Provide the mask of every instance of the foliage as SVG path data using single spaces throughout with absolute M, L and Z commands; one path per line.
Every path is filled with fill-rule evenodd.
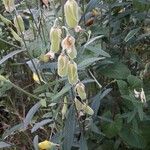
M 1 14 L 0 19 L 0 107 L 0 148 L 5 149 L 18 149 L 38 150 L 38 143 L 47 140 L 52 142 L 53 149 L 74 150 L 78 149 L 83 150 L 115 150 L 120 149 L 127 150 L 131 150 L 141 149 L 146 150 L 150 149 L 150 125 L 150 111 L 149 107 L 150 103 L 150 53 L 149 44 L 150 40 L 149 11 L 150 5 L 149 0 L 81 0 L 77 1 L 80 8 L 80 19 L 79 24 L 82 28 L 79 32 L 75 32 L 74 29 L 68 27 L 65 20 L 64 9 L 65 0 L 40 0 L 35 0 L 31 1 L 27 0 L 15 1 L 16 9 L 10 13 L 6 11 L 2 2 L 0 0 L 0 10 Z M 57 63 L 60 52 L 56 53 L 54 58 L 49 54 L 51 43 L 49 37 L 50 30 L 56 18 L 59 18 L 59 26 L 64 26 L 68 28 L 70 33 L 75 39 L 75 45 L 77 52 L 77 56 L 74 60 L 77 64 L 78 74 L 79 78 L 85 86 L 87 99 L 83 101 L 84 109 L 86 105 L 95 111 L 92 116 L 76 107 L 74 99 L 78 97 L 74 89 L 74 85 L 69 84 L 68 79 L 59 77 L 57 73 Z M 25 29 L 23 33 L 15 28 L 13 19 L 19 14 L 22 16 Z M 63 28 L 61 38 L 65 39 L 66 33 Z

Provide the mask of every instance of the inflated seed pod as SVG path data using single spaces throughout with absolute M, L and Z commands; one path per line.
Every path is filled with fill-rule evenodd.
M 76 1 L 74 0 L 67 0 L 67 1 L 64 6 L 64 10 L 66 22 L 67 24 L 70 28 L 75 28 L 78 24 L 79 18 L 79 14 L 78 10 L 79 12 L 79 7 Z
M 78 82 L 78 78 L 77 65 L 74 61 L 69 61 L 68 66 L 68 79 L 70 84 L 73 85 L 77 83 Z
M 67 75 L 68 73 L 68 64 L 69 60 L 67 56 L 63 53 L 61 53 L 58 58 L 58 70 L 57 71 L 59 76 L 63 77 Z
M 14 0 L 3 0 L 3 3 L 7 12 L 11 13 L 15 8 Z
M 14 17 L 14 24 L 17 30 L 18 34 L 20 34 L 24 32 L 25 30 L 24 22 L 21 16 L 22 15 L 18 15 Z
M 56 53 L 60 50 L 61 36 L 62 32 L 60 28 L 58 27 L 53 26 L 50 30 L 50 36 L 51 48 L 50 48 L 52 52 Z
M 92 115 L 94 114 L 94 112 L 92 108 L 88 106 L 88 105 L 77 98 L 75 98 L 75 104 L 76 108 L 78 111 L 82 111 L 87 114 Z
M 41 61 L 46 63 L 47 62 L 50 60 L 49 56 L 44 54 L 41 54 L 39 58 L 40 60 Z
M 66 50 L 67 53 L 70 59 L 72 59 L 76 58 L 77 55 L 77 51 L 74 45 L 72 48 Z
M 86 99 L 86 95 L 85 88 L 84 84 L 81 82 L 80 82 L 75 86 L 75 90 L 79 96 L 82 100 Z
M 64 119 L 66 115 L 67 111 L 67 98 L 65 97 L 64 99 L 64 103 L 61 111 L 62 115 L 62 119 Z

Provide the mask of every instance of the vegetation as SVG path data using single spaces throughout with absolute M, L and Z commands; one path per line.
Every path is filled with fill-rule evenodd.
M 146 150 L 150 150 L 150 73 L 150 19 L 149 12 L 150 4 L 149 0 L 40 0 L 4 0 L 0 2 L 0 107 L 0 149 L 23 150 L 45 150 L 79 150 L 136 150 L 141 149 Z

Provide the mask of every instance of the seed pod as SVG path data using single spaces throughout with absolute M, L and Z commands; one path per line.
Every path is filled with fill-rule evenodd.
M 12 24 L 12 22 L 0 14 L 0 17 L 1 21 L 7 25 Z
M 51 49 L 52 52 L 56 53 L 60 50 L 61 36 L 62 33 L 60 28 L 56 27 L 53 26 L 50 31 L 50 35 Z
M 48 55 L 41 54 L 39 59 L 41 60 L 39 61 L 45 62 L 45 63 L 49 61 L 49 59 L 50 59 Z
M 66 50 L 67 53 L 70 59 L 72 59 L 76 58 L 77 55 L 77 51 L 74 45 L 72 48 Z
M 63 107 L 61 112 L 62 114 L 62 119 L 64 119 L 66 115 L 67 111 L 67 98 L 65 96 L 64 101 Z
M 67 24 L 70 28 L 74 28 L 78 25 L 79 15 L 78 13 L 79 7 L 76 1 L 74 0 L 67 0 L 67 1 L 64 6 L 64 10 L 66 22 Z
M 17 30 L 18 34 L 20 34 L 24 32 L 25 30 L 24 22 L 21 16 L 22 15 L 19 15 L 15 16 L 14 20 L 14 24 Z
M 68 64 L 68 77 L 69 83 L 73 85 L 77 83 L 78 82 L 78 78 L 77 65 L 74 61 L 70 62 Z
M 22 38 L 11 28 L 10 29 L 11 33 L 15 39 L 16 40 L 20 42 L 22 42 Z
M 11 13 L 15 8 L 14 0 L 3 0 L 3 3 L 7 12 Z
M 79 83 L 75 86 L 75 90 L 79 96 L 82 100 L 86 99 L 86 95 L 85 88 L 84 84 L 81 82 Z
M 69 60 L 67 56 L 65 54 L 61 53 L 58 58 L 58 68 L 57 72 L 58 70 L 58 75 L 62 77 L 66 76 L 68 72 L 68 64 Z
M 76 108 L 78 111 L 82 111 L 87 114 L 92 115 L 94 114 L 94 112 L 92 108 L 90 107 L 85 103 L 81 101 L 76 98 L 75 99 L 75 104 Z

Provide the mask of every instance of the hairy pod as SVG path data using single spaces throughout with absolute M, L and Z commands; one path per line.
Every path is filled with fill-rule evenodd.
M 76 58 L 77 55 L 77 51 L 74 45 L 72 48 L 66 50 L 67 53 L 70 59 L 72 59 Z
M 70 84 L 73 85 L 77 83 L 78 82 L 78 78 L 77 65 L 74 61 L 70 61 L 68 64 L 68 79 Z
M 86 95 L 85 88 L 84 84 L 81 82 L 80 82 L 75 86 L 75 90 L 79 96 L 82 100 L 86 99 Z
M 52 52 L 56 53 L 60 50 L 61 36 L 62 32 L 60 28 L 56 27 L 53 26 L 50 31 L 50 36 L 51 48 L 50 48 Z
M 82 111 L 87 114 L 92 115 L 94 114 L 94 112 L 92 108 L 90 107 L 85 103 L 81 101 L 76 98 L 75 99 L 75 104 L 76 108 L 78 111 Z
M 14 0 L 3 0 L 3 3 L 7 12 L 11 13 L 15 8 Z
M 58 58 L 58 70 L 57 71 L 59 76 L 63 77 L 67 75 L 68 71 L 68 64 L 69 60 L 67 56 L 63 53 L 61 53 Z
M 24 32 L 25 30 L 24 22 L 21 16 L 22 15 L 18 15 L 14 17 L 14 24 L 17 30 L 18 34 L 20 34 Z
M 69 27 L 71 28 L 75 28 L 78 24 L 79 17 L 78 10 L 79 12 L 79 7 L 76 1 L 74 0 L 67 0 L 67 1 L 64 6 L 64 10 L 66 22 Z

